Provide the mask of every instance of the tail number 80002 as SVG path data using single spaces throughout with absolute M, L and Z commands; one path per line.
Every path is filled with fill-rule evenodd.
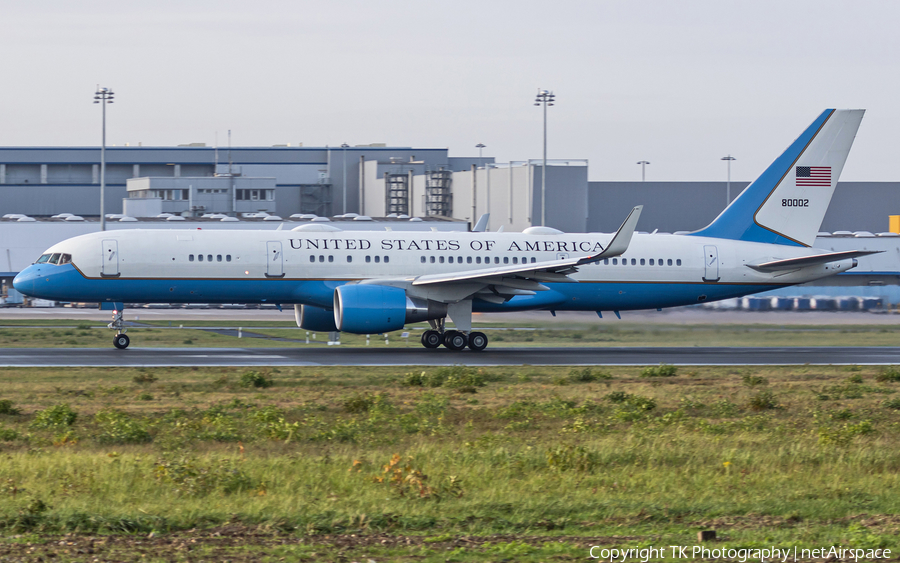
M 808 199 L 782 199 L 782 207 L 808 207 L 809 201 Z

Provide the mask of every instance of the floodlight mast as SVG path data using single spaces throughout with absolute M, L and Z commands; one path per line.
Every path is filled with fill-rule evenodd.
M 105 157 L 106 135 L 106 105 L 113 103 L 114 92 L 109 88 L 100 88 L 98 84 L 93 103 L 102 105 L 102 133 L 101 156 L 100 184 L 100 215 L 101 231 L 106 231 L 105 200 L 105 173 L 106 161 Z
M 541 226 L 546 226 L 546 176 L 547 154 L 547 107 L 554 105 L 555 96 L 551 91 L 539 89 L 534 104 L 536 106 L 543 106 L 543 148 L 542 171 L 541 196 Z
M 720 159 L 720 160 L 727 161 L 727 173 L 726 196 L 726 207 L 730 204 L 731 200 L 730 195 L 730 175 L 731 162 L 737 159 L 729 154 L 729 155 Z

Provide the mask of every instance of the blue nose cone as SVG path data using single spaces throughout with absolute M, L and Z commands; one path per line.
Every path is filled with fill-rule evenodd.
M 40 266 L 33 265 L 28 267 L 17 275 L 16 276 L 13 281 L 13 287 L 19 292 L 25 295 L 32 296 L 34 295 L 36 280 L 40 278 Z

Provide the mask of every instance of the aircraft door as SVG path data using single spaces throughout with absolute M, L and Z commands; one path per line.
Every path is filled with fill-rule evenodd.
M 277 278 L 284 277 L 283 265 L 282 244 L 280 241 L 267 241 L 267 264 L 266 277 L 275 277 Z
M 714 282 L 720 280 L 719 271 L 719 267 L 717 247 L 713 245 L 707 245 L 703 247 L 704 249 L 704 262 L 705 266 L 704 271 L 703 281 Z
M 101 258 L 102 262 L 101 271 L 101 276 L 106 277 L 119 277 L 119 264 L 117 244 L 117 240 L 102 240 L 102 254 Z

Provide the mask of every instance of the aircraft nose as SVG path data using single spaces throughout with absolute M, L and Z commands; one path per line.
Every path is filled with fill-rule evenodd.
M 19 292 L 26 295 L 30 295 L 34 292 L 35 282 L 40 276 L 40 275 L 35 266 L 30 266 L 18 274 L 17 274 L 13 281 L 13 287 Z

